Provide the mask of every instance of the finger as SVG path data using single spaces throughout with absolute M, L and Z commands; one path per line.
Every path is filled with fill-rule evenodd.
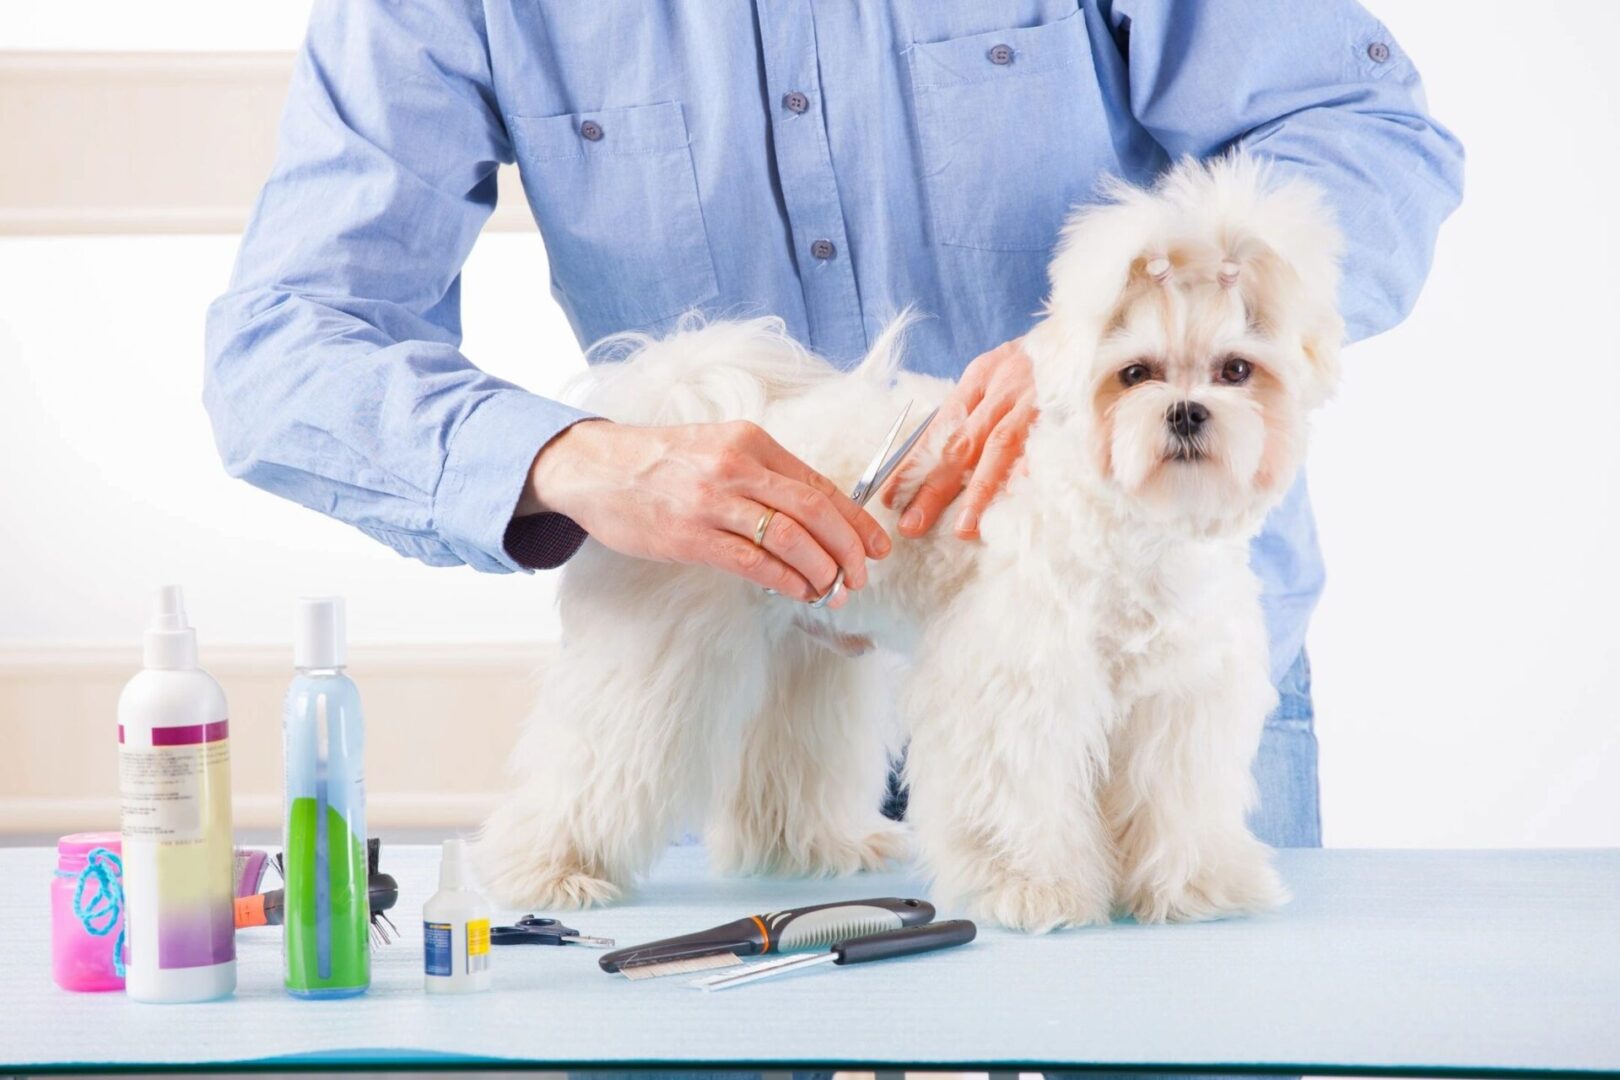
M 866 548 L 854 525 L 839 511 L 833 495 L 779 473 L 762 469 L 751 485 L 742 492 L 754 500 L 779 511 L 778 517 L 786 516 L 793 521 L 835 566 L 844 570 L 846 586 L 854 590 L 866 585 Z
M 820 594 L 826 591 L 834 582 L 839 566 L 808 531 L 787 513 L 776 507 L 777 512 L 769 516 L 761 544 L 767 551 L 792 568 Z M 760 522 L 772 508 L 751 500 L 738 498 L 727 503 L 720 524 L 729 531 L 752 541 Z
M 828 479 L 781 446 L 766 432 L 752 424 L 732 425 L 749 465 L 738 473 L 736 490 L 785 512 L 806 526 L 851 575 L 852 588 L 864 584 L 864 557 L 883 558 L 892 546 L 882 526 Z M 806 499 L 811 505 L 802 506 L 796 502 L 786 506 L 761 497 L 755 489 L 763 487 L 773 474 L 814 492 L 841 517 L 855 534 L 860 551 L 846 558 L 828 544 L 833 535 L 840 535 L 836 529 L 831 534 L 819 531 L 807 517 L 820 517 L 821 504 L 801 492 L 783 498 Z M 859 562 L 859 573 L 851 563 Z
M 939 459 L 923 480 L 904 509 L 900 519 L 900 530 L 903 535 L 916 538 L 930 530 L 962 489 L 968 475 L 979 456 L 981 446 L 993 424 L 988 418 L 985 399 L 981 398 L 979 408 L 972 412 L 961 416 L 941 450 Z
M 1022 404 L 1010 411 L 989 435 L 962 499 L 962 505 L 955 527 L 956 534 L 963 539 L 977 539 L 980 518 L 995 496 L 1004 486 L 1022 456 L 1029 429 L 1037 412 L 1032 404 Z
M 762 462 L 777 474 L 811 489 L 825 500 L 856 534 L 863 562 L 865 557 L 881 558 L 889 552 L 891 545 L 886 532 L 876 520 L 830 480 L 772 441 L 761 456 Z M 839 560 L 848 573 L 852 569 L 843 559 Z M 807 525 L 812 524 L 795 513 L 796 518 Z M 818 539 L 827 539 L 817 532 Z
M 808 603 L 819 595 L 799 573 L 765 549 L 735 533 L 715 528 L 699 538 L 696 561 L 715 567 L 783 595 Z
M 985 387 L 983 378 L 973 374 L 974 369 L 971 364 L 968 370 L 940 407 L 940 412 L 936 422 L 940 429 L 959 433 L 984 399 Z M 887 485 L 883 495 L 884 505 L 894 508 L 901 486 L 899 479 L 908 469 L 908 464 L 903 462 Z M 957 450 L 948 437 L 946 443 L 947 450 Z

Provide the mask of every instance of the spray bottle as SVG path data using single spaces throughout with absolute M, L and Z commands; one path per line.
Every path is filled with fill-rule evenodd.
M 465 841 L 451 838 L 442 844 L 439 890 L 423 906 L 424 933 L 425 987 L 429 993 L 458 993 L 482 991 L 490 988 L 491 905 L 479 893 L 473 881 Z
M 309 998 L 338 998 L 363 994 L 369 985 L 369 913 L 364 803 L 363 724 L 358 689 L 346 674 L 345 612 L 341 597 L 301 599 L 295 655 L 296 675 L 288 691 L 284 707 L 285 835 L 284 985 L 291 995 Z
M 124 688 L 117 707 L 122 830 L 123 883 L 128 951 L 125 988 L 130 999 L 152 1002 L 195 1002 L 227 996 L 235 989 L 234 914 L 234 862 L 231 812 L 227 702 L 221 686 L 197 665 L 196 633 L 188 624 L 180 586 L 170 585 L 158 590 L 151 624 L 145 634 L 143 669 Z

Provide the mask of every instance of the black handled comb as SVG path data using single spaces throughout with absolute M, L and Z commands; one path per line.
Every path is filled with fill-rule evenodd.
M 836 943 L 825 953 L 780 958 L 751 965 L 738 971 L 725 973 L 690 984 L 705 990 L 720 990 L 779 975 L 803 968 L 829 963 L 842 966 L 913 955 L 967 944 L 976 938 L 976 925 L 969 920 L 948 920 L 943 922 L 894 930 Z
M 935 915 L 933 906 L 922 900 L 887 897 L 815 905 L 748 917 L 696 933 L 659 940 L 606 953 L 598 961 L 605 972 L 622 974 L 633 980 L 735 965 L 745 956 L 817 948 L 858 937 L 930 923 Z

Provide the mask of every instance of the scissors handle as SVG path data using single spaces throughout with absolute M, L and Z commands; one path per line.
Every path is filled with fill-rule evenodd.
M 810 608 L 820 609 L 825 607 L 835 595 L 843 589 L 844 579 L 844 572 L 841 567 L 836 573 L 834 581 L 826 591 L 809 604 Z

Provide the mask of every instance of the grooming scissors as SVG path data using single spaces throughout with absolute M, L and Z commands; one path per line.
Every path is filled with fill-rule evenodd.
M 938 407 L 932 410 L 898 448 L 891 451 L 913 404 L 908 402 L 895 420 L 881 446 L 851 491 L 849 496 L 857 506 L 864 507 L 912 449 L 937 415 Z M 843 587 L 844 571 L 840 568 L 827 591 L 810 603 L 811 608 L 823 608 Z

